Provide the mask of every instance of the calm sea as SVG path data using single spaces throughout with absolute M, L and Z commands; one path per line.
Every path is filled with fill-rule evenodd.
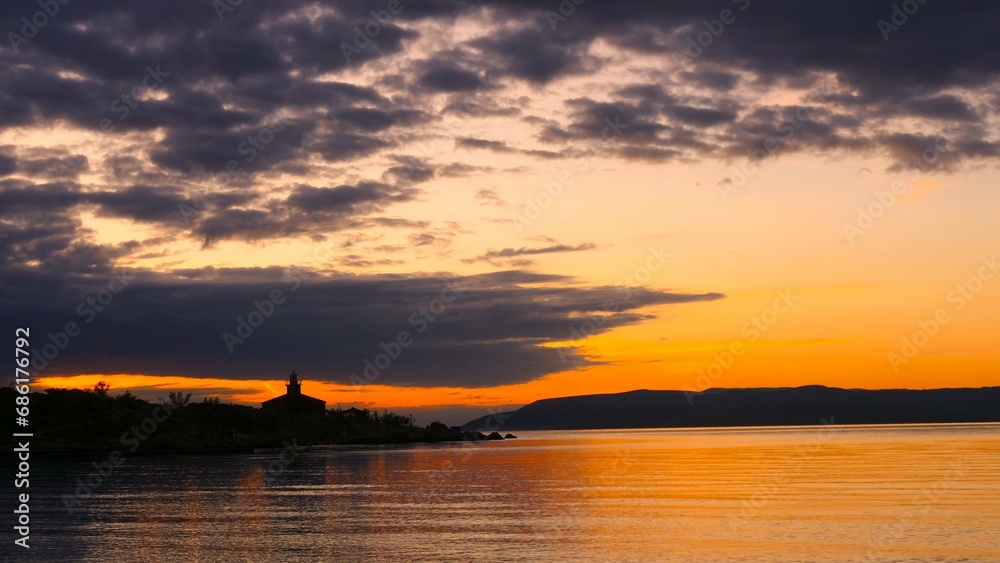
M 692 561 L 1000 561 L 1000 424 L 851 426 L 548 432 L 520 432 L 517 440 L 470 444 L 316 449 L 300 452 L 265 452 L 260 454 L 128 459 L 69 514 L 62 499 L 94 470 L 89 461 L 32 464 L 30 555 L 39 560 L 144 561 L 353 561 L 357 560 Z

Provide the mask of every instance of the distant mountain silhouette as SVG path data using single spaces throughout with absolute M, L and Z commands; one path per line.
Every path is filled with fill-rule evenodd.
M 711 389 L 701 392 L 639 390 L 616 394 L 588 395 L 540 400 L 509 413 L 489 415 L 468 422 L 461 427 L 465 430 L 599 429 L 624 428 L 800 425 L 819 424 L 832 416 L 837 424 L 963 422 L 1000 422 L 1000 388 L 915 390 L 865 390 L 832 388 L 821 386 L 806 386 L 794 388 Z

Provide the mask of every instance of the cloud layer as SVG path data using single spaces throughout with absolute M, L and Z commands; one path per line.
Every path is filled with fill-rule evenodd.
M 283 287 L 280 269 L 214 270 L 176 264 L 138 273 L 138 280 L 52 366 L 62 373 L 103 371 L 255 377 L 283 373 L 292 361 L 307 371 L 337 379 L 358 371 L 419 307 L 439 292 L 447 276 L 417 273 L 393 278 L 363 273 L 366 267 L 406 264 L 413 252 L 451 253 L 452 242 L 470 232 L 457 221 L 393 213 L 427 196 L 427 186 L 436 179 L 484 177 L 496 168 L 456 161 L 467 155 L 520 159 L 525 163 L 587 158 L 656 163 L 769 159 L 789 154 L 882 156 L 890 173 L 922 168 L 945 171 L 996 164 L 1000 149 L 997 133 L 1000 4 L 926 2 L 906 15 L 890 0 L 820 4 L 788 1 L 556 2 L 439 0 L 374 3 L 357 0 L 317 3 L 300 0 L 231 4 L 200 0 L 71 2 L 46 15 L 35 0 L 13 0 L 0 6 L 0 28 L 8 34 L 0 53 L 0 127 L 8 132 L 0 149 L 0 263 L 8 318 L 37 319 L 40 331 L 55 330 L 76 316 L 77 305 L 123 263 L 168 254 L 167 244 L 195 241 L 203 247 L 344 237 L 343 252 L 309 280 L 231 357 L 220 336 L 270 290 Z M 462 279 L 469 289 L 383 380 L 396 384 L 477 386 L 523 381 L 586 363 L 576 351 L 546 348 L 619 291 L 530 272 L 533 256 L 598 249 L 602 241 L 533 245 L 513 239 L 454 261 L 519 270 Z M 643 306 L 715 299 L 720 295 L 638 291 L 600 329 L 641 321 Z M 148 238 L 101 243 L 87 217 L 142 225 Z M 469 183 L 483 206 L 509 210 L 504 194 Z M 382 242 L 372 231 L 402 231 L 409 248 Z M 490 126 L 500 121 L 520 129 L 508 136 Z M 421 148 L 428 143 L 450 147 L 445 156 Z M 245 361 L 234 375 L 233 356 Z
M 293 365 L 311 378 L 347 384 L 358 381 L 352 374 L 375 383 L 396 385 L 478 387 L 520 382 L 591 363 L 573 347 L 546 347 L 542 345 L 571 339 L 587 321 L 586 333 L 595 334 L 649 318 L 636 310 L 649 306 L 720 300 L 721 294 L 687 294 L 617 287 L 580 287 L 565 277 L 516 271 L 461 277 L 411 276 L 321 277 L 307 271 L 270 269 L 230 270 L 201 269 L 177 272 L 184 277 L 126 273 L 124 288 L 109 285 L 115 273 L 105 279 L 46 275 L 31 271 L 14 274 L 7 284 L 16 290 L 3 295 L 4 326 L 14 332 L 14 319 L 31 317 L 35 345 L 67 343 L 48 367 L 39 361 L 34 365 L 47 375 L 82 373 L 132 373 L 221 377 L 240 379 L 273 378 Z M 65 329 L 70 321 L 79 327 L 79 335 Z M 382 369 L 366 373 L 366 360 Z M 401 332 L 406 332 L 405 346 L 397 346 Z

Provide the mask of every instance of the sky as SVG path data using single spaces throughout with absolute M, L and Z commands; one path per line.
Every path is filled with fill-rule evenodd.
M 998 220 L 999 4 L 988 2 L 618 1 L 477 2 L 444 0 L 234 2 L 230 0 L 41 3 L 16 0 L 0 11 L 0 294 L 5 332 L 30 327 L 36 386 L 89 388 L 99 381 L 151 398 L 176 390 L 254 405 L 281 393 L 293 367 L 304 381 L 303 392 L 336 405 L 390 410 L 454 423 L 550 397 L 634 390 L 821 385 L 855 388 L 929 388 L 1000 386 L 1000 224 Z

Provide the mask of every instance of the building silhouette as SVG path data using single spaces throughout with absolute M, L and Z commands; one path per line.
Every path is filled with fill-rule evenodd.
M 281 416 L 316 415 L 322 417 L 326 414 L 325 401 L 302 394 L 301 389 L 301 384 L 298 380 L 298 375 L 293 368 L 289 377 L 289 381 L 286 385 L 286 394 L 263 402 L 261 407 L 266 411 Z

